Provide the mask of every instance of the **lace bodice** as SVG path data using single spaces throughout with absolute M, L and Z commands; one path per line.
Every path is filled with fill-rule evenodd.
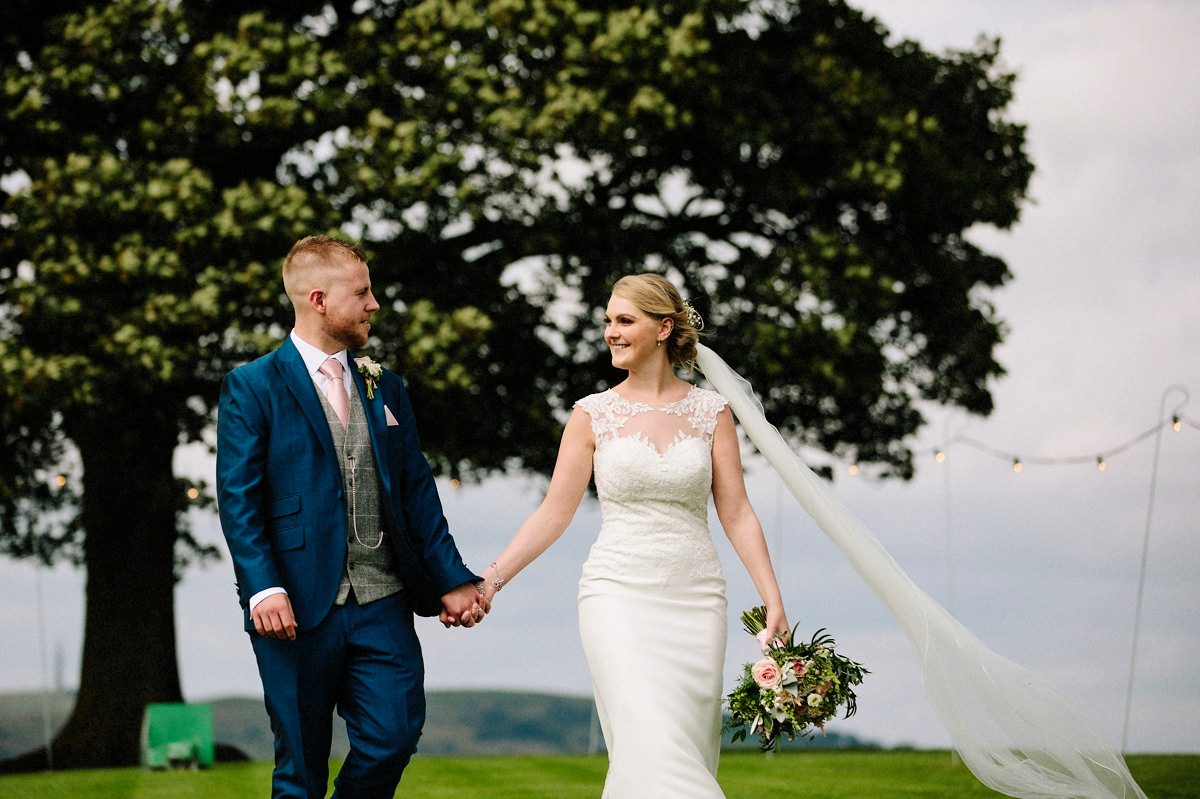
M 719 412 L 727 405 L 722 395 L 694 386 L 682 400 L 663 405 L 629 402 L 612 389 L 580 399 L 575 405 L 589 414 L 595 439 L 594 476 L 602 513 L 602 527 L 584 570 L 591 575 L 667 583 L 720 575 L 720 566 L 708 529 L 708 500 L 711 493 L 712 473 L 711 449 Z

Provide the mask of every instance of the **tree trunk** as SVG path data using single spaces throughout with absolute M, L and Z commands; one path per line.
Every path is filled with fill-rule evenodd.
M 140 731 L 146 703 L 182 701 L 176 651 L 174 608 L 176 513 L 180 506 L 171 462 L 178 435 L 175 420 L 164 413 L 125 405 L 117 414 L 90 418 L 71 432 L 84 466 L 82 521 L 85 533 L 86 601 L 85 629 L 79 688 L 74 711 L 51 745 L 54 769 L 136 765 L 140 759 Z

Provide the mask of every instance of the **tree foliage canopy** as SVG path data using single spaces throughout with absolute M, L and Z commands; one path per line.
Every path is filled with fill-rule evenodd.
M 439 470 L 475 474 L 508 468 L 547 469 L 559 419 L 550 411 L 607 380 L 595 313 L 615 276 L 644 269 L 664 271 L 681 283 L 707 316 L 712 343 L 763 392 L 769 414 L 792 438 L 909 475 L 912 457 L 905 440 L 922 424 L 916 401 L 926 399 L 986 414 L 1002 328 L 984 293 L 1007 279 L 1006 266 L 963 236 L 974 224 L 1012 225 L 1031 176 L 1022 127 L 1005 117 L 1014 78 L 998 65 L 998 43 L 939 57 L 910 42 L 889 43 L 883 26 L 839 2 L 652 4 L 559 2 L 118 2 L 10 3 L 4 13 L 4 124 L 0 148 L 8 184 L 0 262 L 0 359 L 5 377 L 6 501 L 38 494 L 59 445 L 126 391 L 177 418 L 181 440 L 196 439 L 208 423 L 220 374 L 274 344 L 291 320 L 278 280 L 278 261 L 292 240 L 313 230 L 347 230 L 365 241 L 386 306 L 373 349 L 407 375 L 425 417 L 424 442 Z
M 987 414 L 1003 328 L 987 297 L 1009 277 L 1005 264 L 965 237 L 979 223 L 1005 228 L 1016 221 L 1032 173 L 1021 126 L 1006 115 L 1014 83 L 991 40 L 969 51 L 933 55 L 837 0 L 651 2 L 576 0 L 111 0 L 8 0 L 0 11 L 0 421 L 0 547 L 17 556 L 61 551 L 83 560 L 102 532 L 122 524 L 122 502 L 159 509 L 144 534 L 175 548 L 183 499 L 170 474 L 169 453 L 210 427 L 220 378 L 228 369 L 275 346 L 291 325 L 278 267 L 293 240 L 312 232 L 343 232 L 364 243 L 382 308 L 369 352 L 408 378 L 428 454 L 439 472 L 475 477 L 502 470 L 549 470 L 563 411 L 573 399 L 611 381 L 597 314 L 617 276 L 659 270 L 678 282 L 708 320 L 709 342 L 761 391 L 768 415 L 792 439 L 908 477 L 923 400 Z M 132 487 L 119 491 L 99 478 L 116 474 Z M 64 468 L 71 477 L 60 489 L 49 478 Z

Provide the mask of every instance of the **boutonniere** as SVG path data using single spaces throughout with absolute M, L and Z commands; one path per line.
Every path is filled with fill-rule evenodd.
M 368 399 L 374 399 L 374 391 L 383 372 L 383 367 L 378 363 L 366 356 L 354 358 L 356 364 L 358 373 L 364 378 L 366 385 Z

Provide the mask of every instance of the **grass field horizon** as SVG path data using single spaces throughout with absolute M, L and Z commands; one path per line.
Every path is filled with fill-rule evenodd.
M 829 750 L 764 754 L 756 752 L 727 752 L 722 755 L 719 779 L 728 799 L 760 799 L 764 796 L 803 796 L 807 799 L 948 799 L 1001 796 L 978 783 L 963 764 L 946 750 Z M 603 755 L 497 756 L 417 756 L 409 767 L 397 795 L 401 799 L 461 799 L 466 796 L 485 796 L 489 799 L 596 799 L 600 794 L 607 762 Z M 87 799 L 255 799 L 269 794 L 270 763 L 221 764 L 205 771 L 155 772 L 137 768 L 74 771 L 0 776 L 0 795 L 8 799 L 44 799 L 51 796 Z M 1126 757 L 1131 771 L 1150 799 L 1194 799 L 1200 796 L 1200 755 L 1147 754 Z

